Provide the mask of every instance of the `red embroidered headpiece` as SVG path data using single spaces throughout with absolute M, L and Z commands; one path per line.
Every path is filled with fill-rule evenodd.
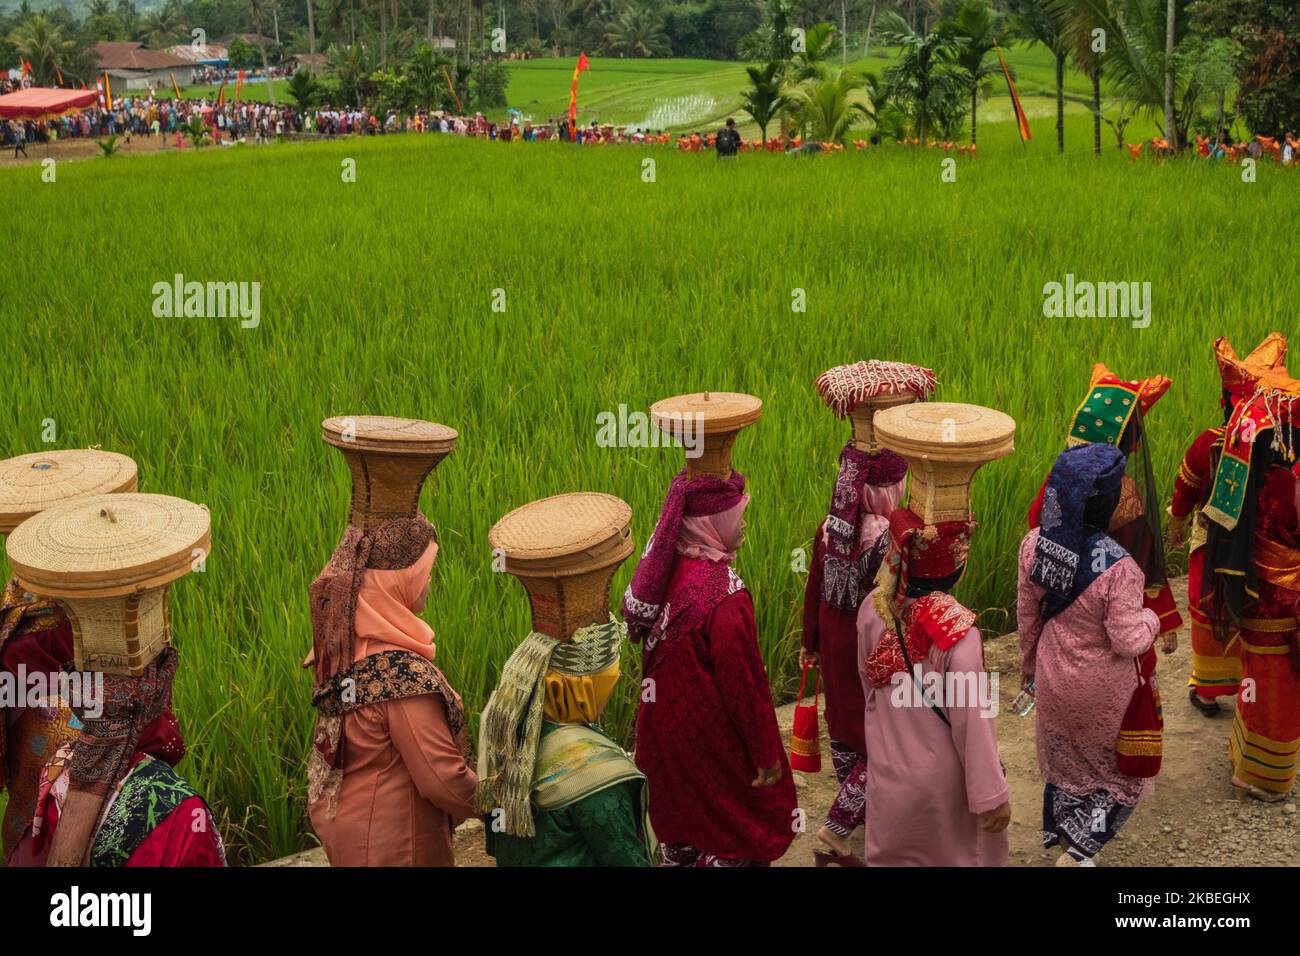
M 893 613 L 898 614 L 910 579 L 938 579 L 953 575 L 966 564 L 972 534 L 978 525 L 974 519 L 948 521 L 929 526 L 909 508 L 898 508 L 890 515 L 890 548 L 877 576 L 878 596 L 886 602 Z

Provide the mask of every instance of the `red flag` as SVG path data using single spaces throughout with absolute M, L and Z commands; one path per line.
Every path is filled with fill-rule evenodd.
M 1026 116 L 1020 102 L 1001 51 L 995 41 L 995 49 L 1002 68 L 1017 119 L 1018 129 L 1022 143 L 1029 141 L 1032 137 Z
M 590 68 L 585 52 L 581 52 L 573 74 L 569 110 L 569 137 L 571 141 L 574 137 L 577 107 L 577 94 L 578 80 L 581 73 Z
M 25 76 L 31 73 L 33 69 L 29 61 L 24 60 L 22 63 L 22 75 Z

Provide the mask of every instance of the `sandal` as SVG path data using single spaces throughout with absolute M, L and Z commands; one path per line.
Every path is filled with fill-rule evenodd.
M 1189 702 L 1204 716 L 1208 718 L 1212 718 L 1220 713 L 1222 709 L 1218 701 L 1212 698 L 1207 699 L 1198 694 L 1195 688 L 1189 688 Z

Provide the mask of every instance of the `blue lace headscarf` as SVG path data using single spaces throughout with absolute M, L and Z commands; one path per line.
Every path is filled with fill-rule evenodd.
M 1039 523 L 1039 534 L 1029 578 L 1047 590 L 1042 603 L 1041 618 L 1046 621 L 1066 608 L 1107 568 L 1126 553 L 1106 535 L 1106 528 L 1118 502 L 1126 465 L 1126 456 L 1115 446 L 1097 443 L 1069 447 L 1058 456 L 1047 481 Z M 1103 561 L 1084 560 L 1093 551 L 1098 551 Z

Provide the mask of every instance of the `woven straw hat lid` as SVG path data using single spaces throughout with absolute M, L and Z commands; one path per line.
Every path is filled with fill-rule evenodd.
M 23 523 L 7 538 L 7 554 L 12 569 L 20 584 L 32 593 L 57 597 L 111 597 L 157 588 L 181 577 L 191 570 L 197 550 L 206 555 L 210 545 L 210 517 L 207 509 L 184 499 L 154 494 L 128 493 L 81 498 L 51 507 Z
M 1009 416 L 994 409 L 968 404 L 927 402 L 897 406 L 879 411 L 874 418 L 874 427 L 882 444 L 905 457 L 923 458 L 935 462 L 970 463 L 991 461 L 1011 454 L 1014 450 L 1015 421 Z
M 449 454 L 454 448 L 458 434 L 453 428 L 433 422 L 385 416 L 335 416 L 322 422 L 322 436 L 325 442 L 340 448 L 380 452 L 387 454 L 435 455 L 440 457 Z
M 557 495 L 532 502 L 510 512 L 499 520 L 488 533 L 490 548 L 505 555 L 509 572 L 517 576 L 553 577 L 587 573 L 622 562 L 634 550 L 630 530 L 631 507 L 615 496 L 600 493 L 580 492 Z
M 54 450 L 23 455 L 0 461 L 0 534 L 10 532 L 28 518 L 58 503 L 86 495 L 100 495 L 134 490 L 137 486 L 137 465 L 131 458 L 117 453 L 90 449 Z
M 657 427 L 671 435 L 684 419 L 694 423 L 697 415 L 702 416 L 704 436 L 733 432 L 759 421 L 763 405 L 760 399 L 750 394 L 727 392 L 701 392 L 674 396 L 654 403 L 650 410 L 652 420 Z

